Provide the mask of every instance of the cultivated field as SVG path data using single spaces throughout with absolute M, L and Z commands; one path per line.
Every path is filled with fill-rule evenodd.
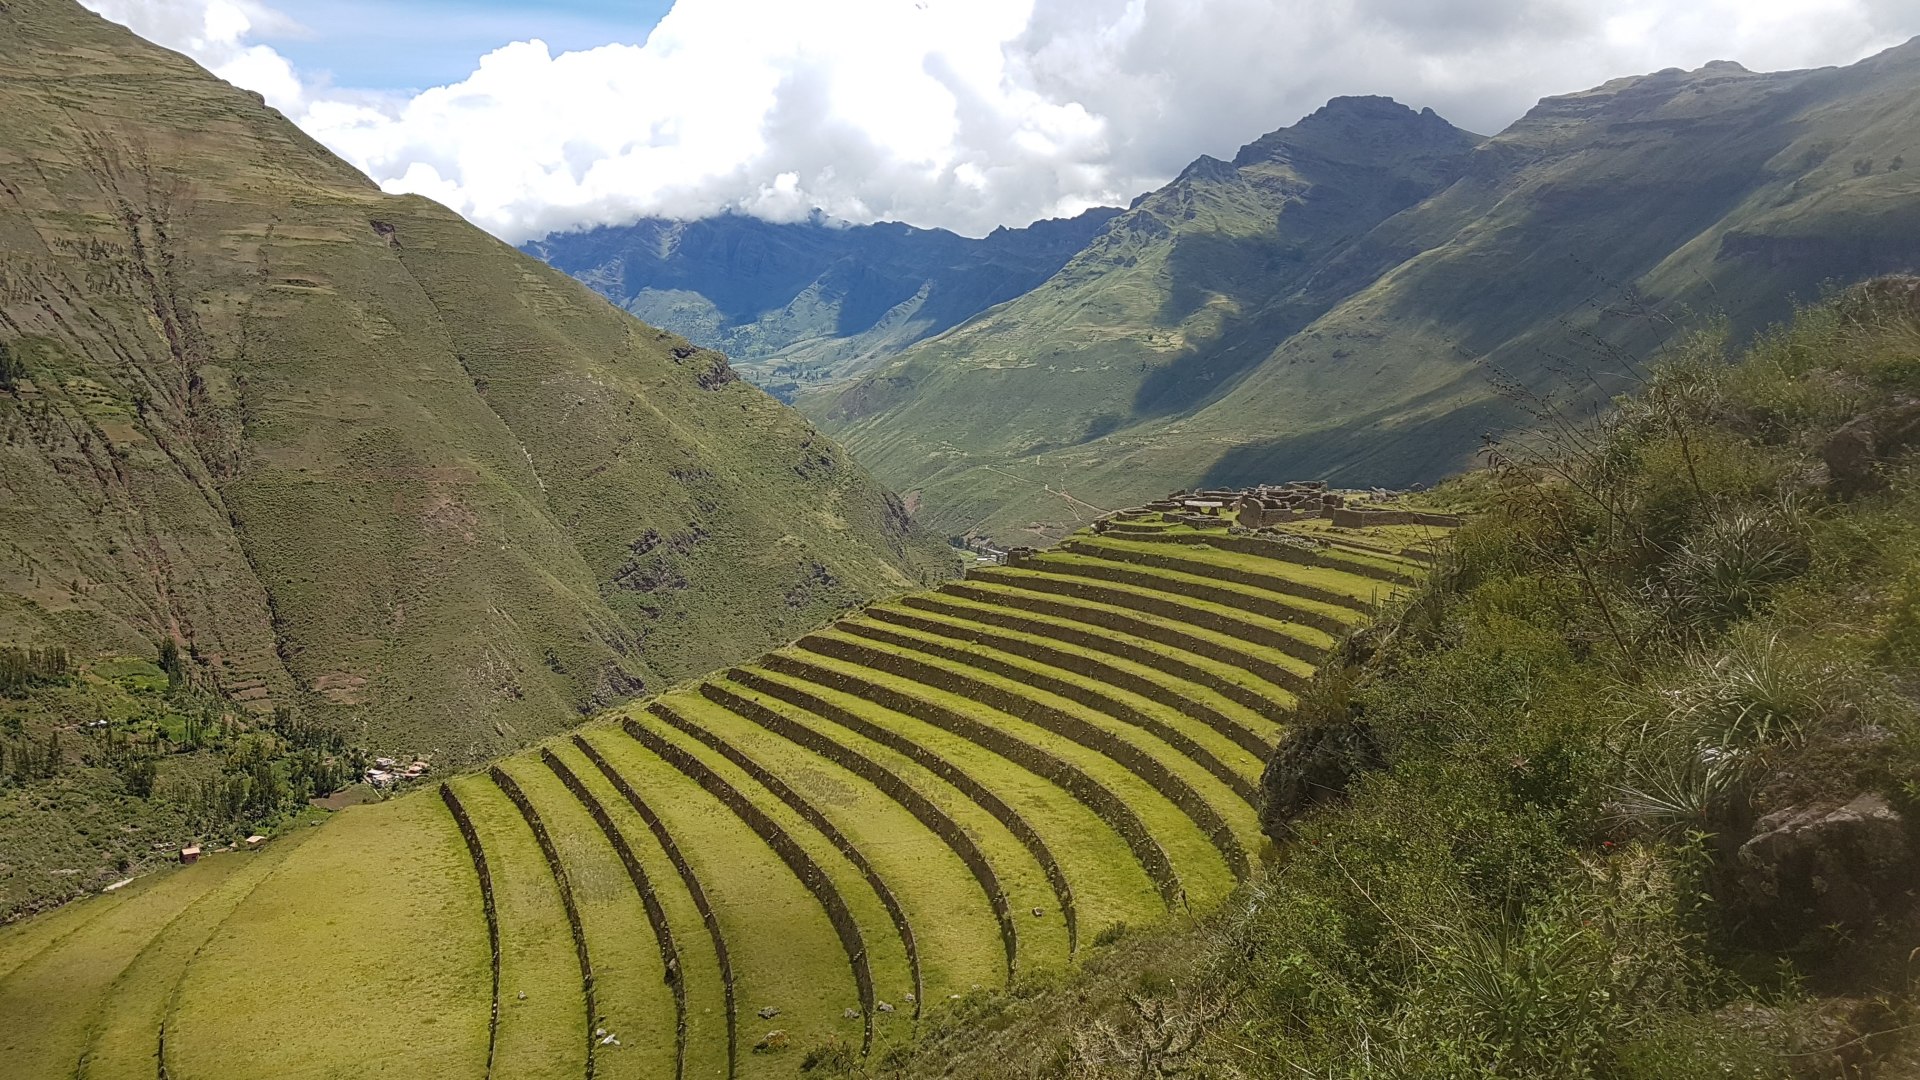
M 1363 531 L 1319 533 L 1314 544 L 1146 520 L 1075 536 L 1056 550 L 862 611 L 766 656 L 629 708 L 479 772 L 271 840 L 261 852 L 220 854 L 0 932 L 0 1057 L 22 1076 L 213 1078 L 272 1076 L 724 1077 L 789 1075 L 826 1056 L 881 1054 L 909 1039 L 918 1015 L 1027 973 L 1063 967 L 1120 932 L 1216 904 L 1262 857 L 1256 793 L 1265 754 L 1325 650 L 1424 570 L 1426 538 Z

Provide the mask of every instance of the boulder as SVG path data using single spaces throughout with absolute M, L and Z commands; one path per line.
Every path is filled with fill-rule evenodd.
M 1305 725 L 1289 729 L 1271 756 L 1261 776 L 1261 823 L 1264 831 L 1277 841 L 1283 839 L 1293 821 L 1315 806 L 1344 795 L 1352 781 L 1359 773 L 1380 767 L 1384 758 L 1369 725 L 1351 719 L 1327 724 Z
M 1920 885 L 1906 823 L 1901 814 L 1877 793 L 1865 793 L 1840 806 L 1830 804 L 1787 808 L 1767 814 L 1756 824 L 1753 835 L 1738 850 L 1733 870 L 1739 903 L 1759 928 L 1795 935 L 1826 926 L 1865 930 L 1905 893 Z
M 770 1053 L 785 1050 L 790 1044 L 790 1037 L 787 1031 L 780 1028 L 769 1032 L 756 1042 L 752 1049 L 756 1053 Z
M 1858 415 L 1829 437 L 1821 452 L 1828 471 L 1828 490 L 1837 496 L 1851 496 L 1883 486 L 1886 480 L 1875 467 L 1920 444 L 1920 401 L 1905 401 Z

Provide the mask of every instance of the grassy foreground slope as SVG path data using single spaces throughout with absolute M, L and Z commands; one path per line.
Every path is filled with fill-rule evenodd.
M 1045 286 L 909 351 L 856 384 L 798 399 L 885 481 L 919 497 L 923 520 L 947 533 L 978 526 L 1009 540 L 1028 525 L 1051 540 L 1098 507 L 1125 506 L 1176 488 L 1308 475 L 1356 485 L 1431 482 L 1467 463 L 1484 433 L 1522 425 L 1525 415 L 1498 387 L 1513 379 L 1537 388 L 1561 370 L 1609 372 L 1671 338 L 1697 314 L 1725 314 L 1741 336 L 1787 316 L 1791 297 L 1812 301 L 1828 283 L 1920 268 L 1920 41 L 1842 68 L 1756 74 L 1729 62 L 1620 79 L 1588 91 L 1546 99 L 1507 130 L 1475 147 L 1416 135 L 1445 125 L 1386 104 L 1343 101 L 1246 146 L 1231 164 L 1205 158 L 1121 217 Z M 1368 198 L 1367 177 L 1324 167 L 1371 156 L 1393 164 L 1375 183 L 1401 203 Z M 1417 147 L 1432 155 L 1408 171 L 1407 153 Z M 1612 379 L 1594 397 L 1626 388 Z
M 723 358 L 635 322 L 578 284 L 489 238 L 430 201 L 386 195 L 248 94 L 64 0 L 15 0 L 0 8 L 0 478 L 0 640 L 143 657 L 163 635 L 189 647 L 201 678 L 261 707 L 292 703 L 362 728 L 377 746 L 475 756 L 531 740 L 589 709 L 772 645 L 863 598 L 912 585 L 943 566 L 944 553 L 914 532 L 899 504 L 800 418 L 734 378 Z
M 885 1076 L 1052 1077 L 1305 1076 L 1379 1080 L 1707 1080 L 1906 1080 L 1920 1074 L 1920 828 L 1920 345 L 1920 278 L 1877 282 L 1801 315 L 1736 358 L 1716 336 L 1689 339 L 1598 424 L 1558 426 L 1433 494 L 1471 512 L 1420 588 L 1342 646 L 1307 689 L 1263 778 L 1264 813 L 1278 856 L 1210 920 L 1124 939 L 1060 985 L 1032 984 L 945 1016 L 915 1054 L 878 1071 Z
M 1339 542 L 1377 541 L 1378 553 L 1350 555 L 1307 538 L 1181 525 L 1111 539 L 1088 531 L 1074 546 L 868 608 L 773 652 L 427 790 L 348 810 L 319 828 L 297 826 L 255 851 L 225 852 L 0 930 L 0 1041 L 34 1075 L 165 1075 L 175 1080 L 370 1075 L 726 1078 L 869 1069 L 908 1057 L 922 1025 L 1009 986 L 1056 979 L 1090 954 L 1145 928 L 1189 925 L 1250 878 L 1265 846 L 1258 809 L 1261 765 L 1332 638 L 1425 575 L 1432 542 L 1352 529 Z

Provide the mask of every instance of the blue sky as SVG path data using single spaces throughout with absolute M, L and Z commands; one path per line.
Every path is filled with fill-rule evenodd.
M 671 6 L 671 0 L 329 0 L 325 3 L 275 5 L 297 18 L 308 34 L 261 36 L 307 74 L 328 73 L 335 85 L 363 89 L 412 90 L 459 81 L 470 73 L 479 57 L 506 43 L 538 37 L 558 51 L 589 48 L 613 42 L 639 44 Z

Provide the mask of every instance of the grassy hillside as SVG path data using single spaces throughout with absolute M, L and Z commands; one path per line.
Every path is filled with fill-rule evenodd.
M 79 655 L 153 656 L 156 640 L 177 641 L 201 684 L 261 711 L 288 704 L 381 748 L 475 758 L 554 732 L 585 712 L 780 642 L 854 603 L 945 571 L 946 552 L 914 531 L 899 503 L 798 416 L 737 380 L 722 357 L 635 322 L 572 280 L 501 245 L 428 200 L 387 196 L 250 95 L 64 0 L 14 0 L 0 7 L 0 530 L 0 643 L 69 645 Z
M 1021 229 L 1002 228 L 979 240 L 893 223 L 853 226 L 825 220 L 776 224 L 737 214 L 690 222 L 649 219 L 627 226 L 553 235 L 523 248 L 581 280 L 645 321 L 685 335 L 698 344 L 724 351 L 744 377 L 789 401 L 800 387 L 840 381 L 1044 282 L 1120 211 L 1102 207 L 1069 219 L 1042 221 Z
M 1314 1076 L 1413 1080 L 1562 1077 L 1905 1080 L 1920 1070 L 1914 971 L 1920 925 L 1920 687 L 1914 682 L 1920 591 L 1920 430 L 1920 279 L 1883 282 L 1806 313 L 1738 358 L 1715 336 L 1692 338 L 1651 371 L 1635 395 L 1596 423 L 1557 423 L 1434 495 L 1472 513 L 1423 584 L 1390 615 L 1348 639 L 1306 692 L 1261 782 L 1276 858 L 1209 921 L 1130 937 L 1090 958 L 1081 976 L 969 1005 L 884 1075 L 1010 1077 Z
M 492 1072 L 499 1076 L 761 1077 L 829 1074 L 907 1060 L 923 1023 L 968 1012 L 1009 984 L 1046 983 L 1130 932 L 1191 924 L 1251 876 L 1264 844 L 1256 805 L 1263 760 L 1336 632 L 1359 626 L 1425 574 L 1441 532 L 1413 538 L 1373 529 L 1253 536 L 1155 521 L 1123 536 L 1084 533 L 1067 548 L 871 607 L 785 647 L 433 788 L 346 810 L 321 827 L 285 826 L 260 850 L 220 853 L 0 931 L 0 1053 L 32 1074 L 153 1075 L 206 1077 L 382 1075 Z
M 1842 69 L 1755 74 L 1728 62 L 1619 80 L 1587 92 L 1546 100 L 1508 130 L 1473 149 L 1405 110 L 1341 103 L 1251 145 L 1231 164 L 1205 159 L 1119 220 L 1054 279 L 1021 299 L 913 349 L 853 387 L 799 399 L 884 479 L 919 499 L 930 525 L 952 533 L 976 526 L 1010 541 L 1023 529 L 1057 537 L 1092 506 L 1124 505 L 1179 487 L 1299 475 L 1392 486 L 1433 481 L 1467 462 L 1485 434 L 1527 419 L 1501 386 L 1559 384 L 1561 371 L 1600 379 L 1588 401 L 1620 391 L 1618 354 L 1639 355 L 1706 317 L 1724 315 L 1739 335 L 1786 316 L 1788 298 L 1816 299 L 1826 284 L 1919 267 L 1920 42 Z M 1323 173 L 1291 146 L 1313 135 L 1317 153 L 1346 161 L 1376 153 L 1387 167 L 1357 191 L 1353 173 Z M 1409 162 L 1407 128 L 1436 133 L 1428 157 Z M 1316 207 L 1361 208 L 1313 231 Z

